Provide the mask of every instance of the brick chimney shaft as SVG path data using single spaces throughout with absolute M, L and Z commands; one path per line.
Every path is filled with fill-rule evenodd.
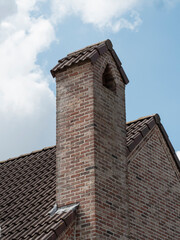
M 56 74 L 57 98 L 57 124 L 56 128 L 57 134 L 57 140 L 56 144 L 57 150 L 56 156 L 57 160 L 57 203 L 59 207 L 73 203 L 80 203 L 78 214 L 76 234 L 76 239 L 128 239 L 128 205 L 126 176 L 127 172 L 126 149 L 126 126 L 125 103 L 125 85 L 112 55 L 108 50 L 98 58 L 96 62 L 86 61 L 74 65 Z M 103 74 L 107 66 L 114 80 L 113 91 L 107 87 L 112 85 L 103 85 Z M 105 76 L 109 76 L 109 71 Z

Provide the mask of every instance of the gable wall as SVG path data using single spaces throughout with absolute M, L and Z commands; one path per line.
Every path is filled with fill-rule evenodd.
M 180 188 L 179 173 L 172 157 L 161 133 L 157 125 L 153 130 L 144 140 L 140 149 L 136 149 L 129 158 L 130 162 L 128 168 L 129 199 L 130 225 L 130 239 L 137 239 L 141 240 L 148 239 L 176 239 L 180 239 Z

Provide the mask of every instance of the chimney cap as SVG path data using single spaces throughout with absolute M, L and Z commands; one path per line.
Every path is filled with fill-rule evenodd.
M 113 58 L 116 63 L 118 69 L 122 77 L 125 84 L 127 84 L 129 81 L 122 67 L 122 64 L 116 53 L 113 48 L 112 42 L 108 39 L 107 40 L 94 44 L 73 52 L 67 55 L 66 57 L 59 60 L 58 63 L 51 71 L 52 76 L 55 77 L 57 73 L 65 70 L 71 66 L 78 63 L 83 62 L 87 60 L 91 61 L 91 63 L 95 63 L 100 56 L 104 53 L 108 51 L 110 52 Z

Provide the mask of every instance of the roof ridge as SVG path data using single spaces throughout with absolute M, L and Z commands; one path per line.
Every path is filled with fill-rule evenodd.
M 127 124 L 125 125 L 128 125 L 136 122 L 139 121 L 146 119 L 148 119 L 152 117 L 154 117 L 157 123 L 160 122 L 160 118 L 159 114 L 156 113 L 156 114 L 149 115 L 142 117 L 139 118 L 125 123 Z
M 159 114 L 155 114 L 139 118 L 133 121 L 128 122 L 126 123 L 127 129 L 127 136 L 128 138 L 127 144 L 128 154 L 134 150 L 135 148 L 147 134 L 154 126 L 156 123 L 159 128 L 160 132 L 161 132 L 168 147 L 175 161 L 175 163 L 178 169 L 180 170 L 180 162 L 178 158 L 174 148 L 170 140 L 168 135 L 161 122 L 161 120 Z M 140 128 L 135 128 L 135 132 L 132 131 L 134 130 L 133 128 L 131 129 L 131 124 L 134 125 L 140 125 L 135 123 L 139 122 L 137 121 L 142 121 L 143 125 L 144 124 L 145 124 L 143 128 L 142 129 L 142 125 L 138 126 Z M 128 136 L 130 133 L 128 133 L 128 131 L 130 132 L 131 131 L 131 135 L 133 136 Z M 143 122 L 144 119 L 145 120 L 146 119 L 148 120 Z M 139 132 L 139 134 L 136 133 Z M 128 129 L 129 126 L 129 131 Z
M 33 154 L 46 150 L 51 149 L 55 147 L 56 147 L 56 145 L 52 145 L 54 146 L 45 147 L 41 149 L 33 151 L 28 153 L 22 154 L 16 157 L 10 158 L 6 159 L 8 160 L 0 161 L 0 164 L 15 160 L 20 158 L 28 156 L 32 154 Z
M 122 64 L 116 53 L 113 48 L 113 45 L 110 39 L 107 39 L 107 40 L 94 44 L 90 45 L 86 47 L 73 52 L 69 54 L 65 57 L 59 60 L 55 67 L 50 71 L 53 77 L 55 77 L 58 72 L 61 72 L 65 70 L 70 67 L 74 64 L 79 64 L 88 60 L 89 61 L 93 64 L 97 61 L 97 59 L 105 53 L 109 51 L 116 64 L 118 70 L 121 76 L 124 83 L 127 84 L 128 84 L 129 81 L 125 72 L 122 66 Z
M 104 43 L 105 44 L 109 41 L 111 40 L 108 39 L 94 44 L 92 44 L 80 49 L 66 55 L 68 56 L 66 57 L 71 56 L 72 56 L 78 53 L 82 52 L 82 51 L 92 47 L 100 45 Z

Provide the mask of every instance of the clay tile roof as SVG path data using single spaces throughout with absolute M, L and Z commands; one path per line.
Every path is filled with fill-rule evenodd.
M 115 62 L 120 73 L 125 84 L 127 84 L 129 81 L 122 67 L 121 62 L 118 57 L 116 53 L 113 48 L 113 46 L 110 40 L 109 39 L 104 41 L 91 45 L 77 51 L 73 52 L 69 54 L 64 58 L 59 60 L 58 63 L 51 71 L 52 76 L 55 77 L 56 73 L 66 70 L 69 67 L 74 64 L 77 64 L 87 60 L 92 61 L 90 62 L 95 63 L 98 58 L 104 53 L 108 51 L 110 52 Z
M 55 158 L 55 146 L 35 152 L 12 159 L 0 163 L 0 169 L 1 173 L 0 178 L 0 210 L 1 214 L 0 216 L 1 240 L 24 239 L 44 239 L 56 239 L 56 235 L 67 227 L 65 223 L 67 219 L 75 217 L 75 211 L 59 214 L 61 215 L 56 214 L 51 217 L 49 213 L 52 209 L 55 203 L 55 165 L 56 167 Z
M 55 146 L 47 148 L 14 158 L 0 163 L 0 213 L 1 240 L 24 239 L 43 240 L 52 240 L 56 239 L 58 235 L 62 233 L 68 225 L 72 222 L 75 217 L 76 211 L 70 210 L 65 213 L 50 216 L 49 212 L 51 211 L 55 203 L 55 194 L 56 178 L 55 174 L 56 160 L 56 147 Z M 157 124 L 165 139 L 174 158 L 178 168 L 180 169 L 179 161 L 164 129 L 157 114 L 142 118 L 127 123 L 127 149 L 130 154 L 141 142 L 141 141 L 156 124 Z
M 138 144 L 143 139 L 156 123 L 154 117 L 154 115 L 150 116 L 149 116 L 137 119 L 137 120 L 129 122 L 126 124 L 127 138 L 127 147 L 129 152 L 131 152 Z
M 167 134 L 162 124 L 161 123 L 160 118 L 158 114 L 153 114 L 155 115 L 152 115 L 144 117 L 138 119 L 127 123 L 126 126 L 126 130 L 127 134 L 126 138 L 127 142 L 127 148 L 128 154 L 132 152 L 139 144 L 141 141 L 150 131 L 155 125 L 159 125 L 158 126 L 166 142 L 178 168 L 180 171 L 180 162 L 171 143 Z

